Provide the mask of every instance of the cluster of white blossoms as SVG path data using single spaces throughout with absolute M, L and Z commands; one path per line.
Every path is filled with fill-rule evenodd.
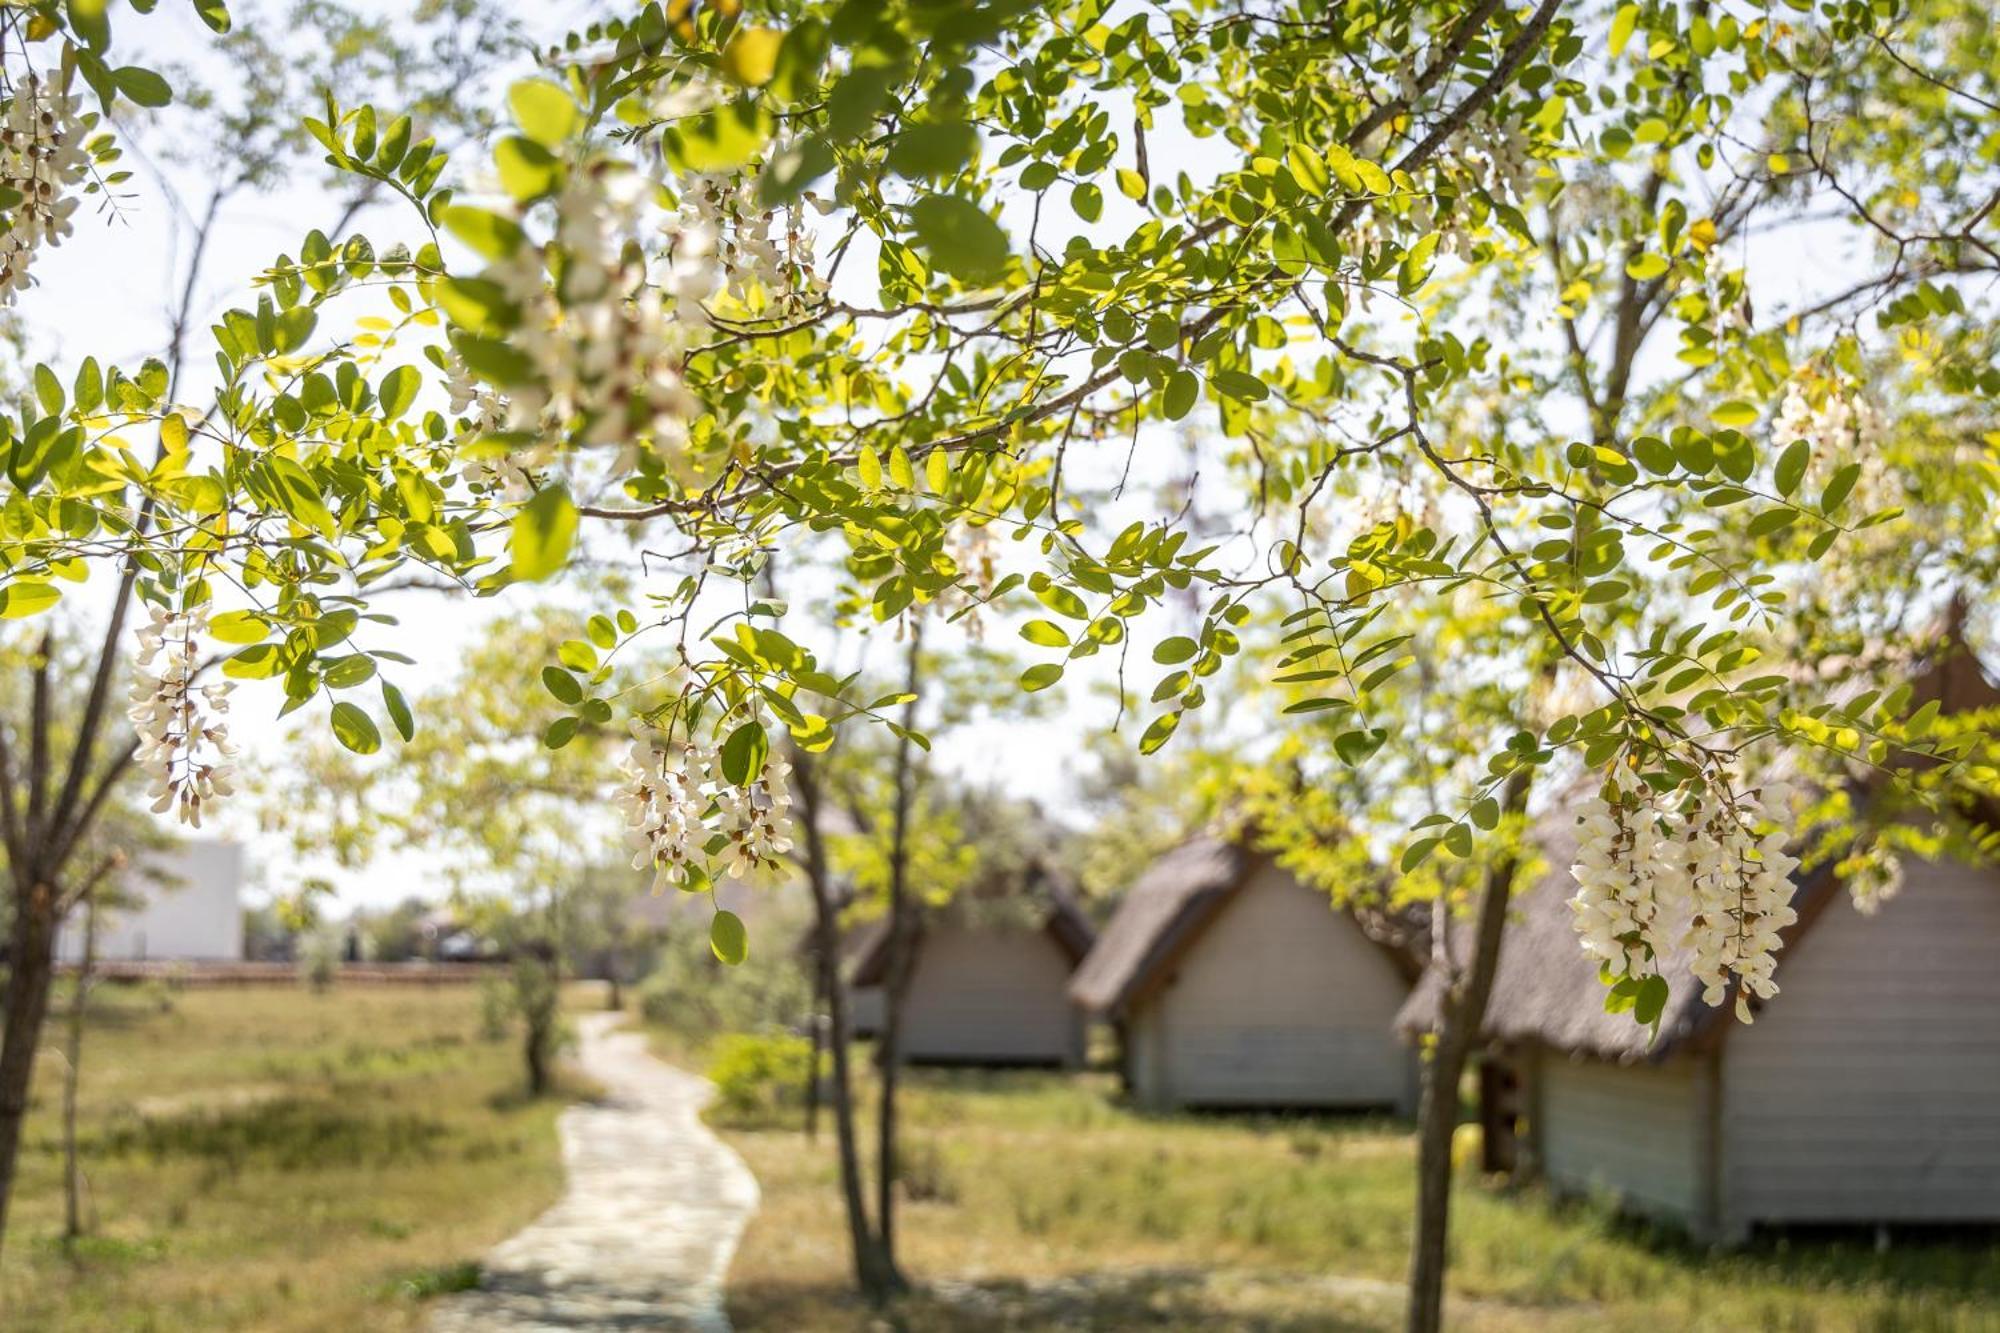
M 14 96 L 0 116 L 0 186 L 19 195 L 21 200 L 3 213 L 5 231 L 0 233 L 0 304 L 10 304 L 27 283 L 31 260 L 42 245 L 54 246 L 71 233 L 70 219 L 79 203 L 72 189 L 81 181 L 89 164 L 83 141 L 85 130 L 63 89 L 30 74 L 15 87 Z
M 1798 863 L 1788 850 L 1790 793 L 1779 783 L 1741 794 L 1718 777 L 1689 800 L 1666 803 L 1622 762 L 1614 768 L 1609 799 L 1601 790 L 1585 800 L 1578 812 L 1578 847 L 1572 872 L 1579 889 L 1569 902 L 1585 952 L 1601 961 L 1614 977 L 1639 979 L 1660 974 L 1660 959 L 1684 947 L 1707 1004 L 1721 1005 L 1735 983 L 1737 1017 L 1750 1021 L 1749 997 L 1767 998 L 1778 992 L 1773 977 L 1782 930 L 1794 922 L 1791 875 Z
M 670 318 L 662 292 L 647 283 L 639 240 L 653 186 L 645 177 L 615 162 L 600 159 L 572 171 L 555 201 L 554 264 L 542 247 L 522 245 L 488 271 L 524 315 L 511 344 L 527 356 L 535 372 L 529 383 L 511 387 L 505 397 L 505 429 L 529 433 L 545 441 L 535 457 L 513 459 L 516 467 L 536 467 L 552 453 L 555 437 L 566 436 L 584 445 L 614 445 L 626 452 L 621 468 L 642 443 L 665 457 L 674 457 L 685 447 L 687 425 L 699 406 L 682 381 L 681 367 L 686 344 L 682 324 Z M 461 397 L 466 407 L 492 408 L 473 394 Z
M 1881 906 L 1899 893 L 1903 882 L 1902 860 L 1891 849 L 1877 841 L 1841 861 L 1838 870 L 1847 886 L 1855 908 L 1865 916 L 1874 916 Z
M 731 878 L 740 878 L 760 868 L 776 868 L 779 858 L 791 849 L 789 766 L 782 759 L 771 757 L 748 783 L 740 786 L 724 778 L 715 751 L 688 742 L 674 747 L 655 729 L 638 728 L 625 766 L 626 782 L 616 799 L 627 824 L 627 840 L 635 849 L 633 867 L 655 871 L 654 891 L 688 886 L 709 862 L 709 846 L 719 834 L 725 842 L 719 853 L 723 869 Z
M 760 206 L 757 175 L 748 172 L 732 174 L 696 173 L 681 178 L 679 211 L 663 225 L 670 239 L 662 283 L 679 298 L 689 284 L 705 298 L 722 289 L 753 309 L 760 300 L 777 313 L 797 313 L 824 294 L 827 286 L 814 270 L 812 242 L 801 205 L 793 204 L 780 213 Z M 702 309 L 700 301 L 680 300 L 688 318 L 696 318 Z
M 153 772 L 151 808 L 156 814 L 174 810 L 181 822 L 200 827 L 203 805 L 233 793 L 231 759 L 237 752 L 220 717 L 228 712 L 229 683 L 193 686 L 197 640 L 206 627 L 206 611 L 173 612 L 154 607 L 149 624 L 142 628 L 128 715 L 140 735 L 135 761 Z
M 1877 422 L 1874 411 L 1864 398 L 1835 381 L 1816 386 L 1811 382 L 1818 376 L 1796 376 L 1789 382 L 1773 427 L 1773 443 L 1781 448 L 1801 439 L 1806 440 L 1816 455 L 1850 455 L 1874 443 Z

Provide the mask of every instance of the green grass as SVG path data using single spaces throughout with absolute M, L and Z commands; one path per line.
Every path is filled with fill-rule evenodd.
M 106 987 L 95 992 L 84 1055 L 81 1133 L 91 1234 L 68 1255 L 61 1246 L 60 1021 L 52 1021 L 24 1143 L 22 1187 L 0 1265 L 0 1327 L 51 1333 L 243 1330 L 274 1333 L 366 1328 L 371 1332 L 421 1328 L 424 1298 L 477 1282 L 477 1256 L 554 1200 L 562 1180 L 554 1123 L 560 1102 L 525 1099 L 517 1043 L 483 1038 L 477 988 L 338 988 L 321 995 L 290 987 L 167 991 Z
M 1414 1148 L 1405 1126 L 1374 1120 L 1138 1116 L 1119 1107 L 1104 1079 L 914 1071 L 905 1122 L 917 1197 L 900 1211 L 904 1265 L 921 1290 L 901 1306 L 898 1326 L 913 1332 L 1052 1328 L 1139 1329 L 1222 1327 L 1283 1333 L 1395 1327 L 1410 1219 Z M 1607 1209 L 1468 1184 L 1455 1199 L 1452 1263 L 1457 1328 L 1508 1330 L 1778 1330 L 1868 1333 L 2000 1329 L 2000 1249 L 1990 1243 L 1902 1245 L 1878 1256 L 1869 1244 L 1789 1244 L 1721 1254 L 1615 1218 Z M 730 1274 L 729 1302 L 739 1333 L 802 1329 L 861 1330 L 877 1327 L 850 1297 L 828 1122 L 814 1145 L 795 1130 L 725 1131 L 760 1178 L 764 1200 Z

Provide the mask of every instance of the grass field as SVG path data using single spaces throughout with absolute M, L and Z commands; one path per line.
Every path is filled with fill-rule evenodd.
M 103 987 L 96 990 L 83 1063 L 82 1140 L 94 1229 L 70 1258 L 61 1248 L 59 1021 L 51 1023 L 24 1146 L 24 1180 L 0 1269 L 0 1328 L 53 1333 L 395 1331 L 422 1326 L 419 1296 L 469 1281 L 478 1255 L 547 1205 L 561 1188 L 554 1101 L 526 1102 L 516 1044 L 483 1038 L 477 987 L 339 987 L 321 995 L 290 987 L 178 991 Z
M 1397 1327 L 1413 1167 L 1409 1133 L 1389 1122 L 1138 1116 L 1114 1105 L 1107 1082 L 1030 1074 L 954 1074 L 916 1070 L 906 1112 L 912 1199 L 900 1213 L 905 1266 L 921 1291 L 903 1303 L 895 1327 L 917 1333 L 1033 1329 L 1224 1329 L 1306 1333 Z M 1614 1219 L 1603 1207 L 1553 1204 L 1535 1192 L 1512 1196 L 1473 1184 L 1457 1197 L 1452 1252 L 1458 1328 L 1506 1330 L 1763 1330 L 1889 1333 L 2000 1329 L 2000 1248 L 1991 1239 L 1899 1246 L 1882 1255 L 1863 1242 L 1776 1245 L 1719 1255 Z M 850 1299 L 828 1124 L 814 1146 L 795 1129 L 725 1130 L 759 1177 L 764 1197 L 730 1275 L 729 1304 L 739 1333 L 882 1328 Z

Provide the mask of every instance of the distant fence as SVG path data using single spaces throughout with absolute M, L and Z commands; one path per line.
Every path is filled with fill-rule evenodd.
M 119 983 L 159 982 L 179 986 L 213 987 L 297 984 L 303 977 L 302 964 L 287 962 L 192 961 L 180 960 L 102 960 L 92 966 L 95 979 Z M 442 986 L 474 983 L 505 971 L 504 963 L 342 963 L 335 972 L 335 984 Z M 62 973 L 74 973 L 75 965 L 65 964 L 57 969 Z

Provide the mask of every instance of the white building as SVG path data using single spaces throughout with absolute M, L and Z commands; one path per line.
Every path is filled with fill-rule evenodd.
M 195 840 L 149 856 L 145 872 L 128 872 L 120 893 L 132 903 L 98 914 L 95 955 L 106 961 L 240 961 L 245 953 L 241 896 L 244 853 L 239 843 Z M 83 912 L 73 911 L 58 940 L 58 958 L 64 962 L 79 962 L 83 949 Z
M 1269 857 L 1234 841 L 1204 836 L 1166 853 L 1136 881 L 1072 982 L 1071 997 L 1119 1030 L 1126 1083 L 1136 1103 L 1147 1108 L 1410 1109 L 1416 1084 L 1413 1060 L 1397 1041 L 1392 1024 L 1417 972 L 1410 923 L 1375 912 L 1336 909 L 1325 894 L 1302 884 Z

